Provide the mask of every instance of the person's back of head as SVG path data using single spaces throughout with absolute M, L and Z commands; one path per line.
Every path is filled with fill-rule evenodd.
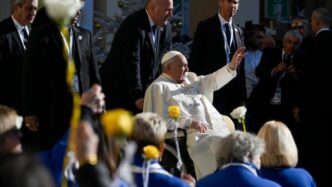
M 259 160 L 265 149 L 265 145 L 262 139 L 259 138 L 252 134 L 243 132 L 238 130 L 223 138 L 220 142 L 218 150 L 216 154 L 216 158 L 218 166 L 220 167 L 229 163 L 236 162 L 246 163 L 251 164 L 255 164 L 256 168 L 260 168 Z
M 55 187 L 54 182 L 50 175 L 48 171 L 35 157 L 28 155 L 22 154 L 17 155 L 9 155 L 0 158 L 0 186 L 3 187 Z
M 145 113 L 140 113 L 134 116 L 134 126 L 131 138 L 133 140 L 137 143 L 138 147 L 137 152 L 140 153 L 142 152 L 144 146 L 150 145 L 154 145 L 159 149 L 160 145 L 164 143 L 165 133 L 166 135 L 167 129 L 166 124 L 162 117 L 161 118 L 158 114 L 147 112 L 143 112 Z
M 265 141 L 266 147 L 266 152 L 262 155 L 261 160 L 261 165 L 264 167 L 296 167 L 298 160 L 298 150 L 291 132 L 285 124 L 279 121 L 268 121 L 261 127 L 257 135 L 257 136 L 261 138 Z
M 326 8 L 318 8 L 314 10 L 311 17 L 311 21 L 312 31 L 315 33 L 319 31 L 320 29 L 325 28 L 329 28 L 331 24 L 331 21 L 332 19 L 330 14 Z
M 20 131 L 19 130 L 21 126 L 23 118 L 18 116 L 15 110 L 9 107 L 2 105 L 0 105 L 0 154 L 13 153 L 21 153 L 22 151 L 22 146 L 20 141 L 21 135 Z

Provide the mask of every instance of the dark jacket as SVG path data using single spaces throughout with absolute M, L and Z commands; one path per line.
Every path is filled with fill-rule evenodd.
M 21 77 L 22 71 L 24 51 L 24 47 L 21 40 L 20 36 L 17 30 L 11 17 L 8 17 L 0 23 L 0 85 L 1 89 L 0 94 L 0 104 L 6 105 L 15 109 L 18 113 L 22 115 L 21 91 L 22 81 Z
M 170 24 L 165 25 L 161 33 L 159 43 L 159 48 L 156 52 L 153 46 L 152 33 L 147 13 L 144 8 L 128 16 L 122 23 L 118 29 L 114 37 L 110 53 L 109 53 L 105 63 L 101 69 L 101 74 L 103 89 L 106 95 L 106 104 L 108 109 L 121 107 L 134 112 L 139 112 L 135 105 L 135 101 L 140 98 L 144 98 L 145 91 L 151 82 L 157 78 L 160 73 L 160 62 L 163 54 L 171 49 L 171 28 Z
M 195 32 L 189 63 L 189 69 L 199 75 L 206 75 L 211 73 L 215 71 L 223 66 L 227 63 L 226 51 L 224 45 L 224 38 L 221 29 L 221 24 L 218 15 L 216 15 L 208 19 L 200 22 Z M 235 108 L 244 103 L 246 96 L 246 92 L 244 70 L 244 63 L 242 63 L 238 69 L 238 76 L 222 88 L 214 93 L 213 105 L 217 108 L 220 113 L 227 115 Z M 243 33 L 240 27 L 234 24 L 233 25 L 234 41 L 231 48 L 231 57 L 235 50 L 239 47 L 243 46 Z
M 39 130 L 31 135 L 36 137 L 36 143 L 39 149 L 49 149 L 58 140 L 59 140 L 68 129 L 72 112 L 72 97 L 71 90 L 66 83 L 67 62 L 64 56 L 64 50 L 63 39 L 57 25 L 52 21 L 39 27 L 33 29 L 31 33 L 24 63 L 23 72 L 23 92 L 24 110 L 26 116 L 38 116 Z M 96 67 L 94 63 L 90 45 L 91 41 L 90 35 L 87 31 L 74 28 L 74 40 L 73 51 L 76 68 L 79 73 L 80 86 L 81 91 L 85 91 L 94 83 L 98 83 L 98 75 Z

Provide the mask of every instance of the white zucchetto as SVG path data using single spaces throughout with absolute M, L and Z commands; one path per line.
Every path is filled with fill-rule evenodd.
M 162 56 L 161 64 L 163 64 L 172 58 L 178 55 L 183 54 L 177 51 L 171 50 L 173 51 L 170 51 L 164 54 L 163 58 Z

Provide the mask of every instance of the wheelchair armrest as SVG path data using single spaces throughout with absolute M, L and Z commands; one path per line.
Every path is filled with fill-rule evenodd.
M 174 130 L 168 130 L 165 136 L 165 139 L 174 139 Z M 184 129 L 178 128 L 178 132 L 177 136 L 178 138 L 183 137 L 187 136 L 186 135 L 186 130 Z

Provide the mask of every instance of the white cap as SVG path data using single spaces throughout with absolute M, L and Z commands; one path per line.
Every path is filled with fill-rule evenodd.
M 163 55 L 165 56 L 162 57 L 161 64 L 163 64 L 172 58 L 178 55 L 183 54 L 177 51 L 171 50 L 173 51 L 170 51 Z

